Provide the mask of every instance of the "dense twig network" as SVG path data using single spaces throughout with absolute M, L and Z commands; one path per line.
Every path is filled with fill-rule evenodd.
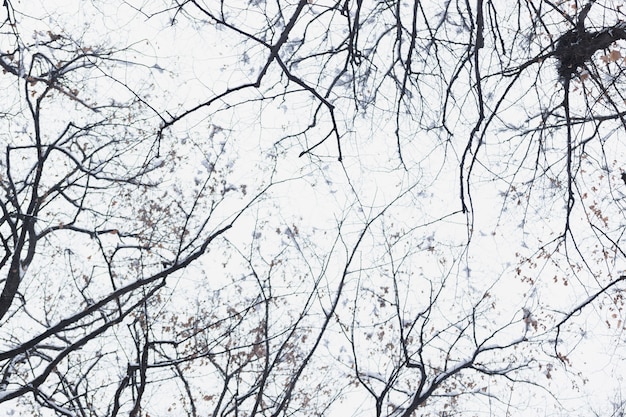
M 620 363 L 626 355 L 622 341 L 626 309 L 623 242 L 626 218 L 624 133 L 626 129 L 626 65 L 622 57 L 626 28 L 618 1 L 483 0 L 199 1 L 142 1 L 3 2 L 0 28 L 0 269 L 0 409 L 11 415 L 107 416 L 400 417 L 469 413 L 510 416 L 591 414 L 595 407 L 607 411 L 596 390 L 622 392 L 587 362 L 591 353 L 608 363 Z M 616 380 L 626 376 L 618 366 L 609 370 Z

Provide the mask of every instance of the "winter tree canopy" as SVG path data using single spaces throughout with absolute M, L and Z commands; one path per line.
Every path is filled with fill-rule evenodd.
M 4 1 L 1 10 L 0 57 L 2 97 L 0 112 L 0 413 L 15 416 L 482 416 L 623 415 L 626 408 L 622 386 L 625 349 L 626 100 L 626 3 L 606 0 L 276 1 Z

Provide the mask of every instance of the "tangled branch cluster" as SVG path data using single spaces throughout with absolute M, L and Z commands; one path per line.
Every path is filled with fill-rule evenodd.
M 597 32 L 590 32 L 585 30 L 573 29 L 567 32 L 560 37 L 557 42 L 555 52 L 555 56 L 559 61 L 558 71 L 559 75 L 562 79 L 569 79 L 575 73 L 577 68 L 583 66 L 585 62 L 589 60 L 594 53 L 599 50 L 608 48 L 614 42 L 621 39 L 626 39 L 626 22 L 621 22 L 611 27 L 609 27 Z

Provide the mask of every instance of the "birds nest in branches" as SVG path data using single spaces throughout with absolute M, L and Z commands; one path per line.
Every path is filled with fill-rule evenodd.
M 592 32 L 584 30 L 572 29 L 561 36 L 556 43 L 554 54 L 558 61 L 558 70 L 559 76 L 563 79 L 570 79 L 572 75 L 576 72 L 577 68 L 582 67 L 591 57 L 596 51 L 608 48 L 614 42 L 621 39 L 626 39 L 626 22 L 621 22 L 614 26 L 606 28 L 596 32 Z

